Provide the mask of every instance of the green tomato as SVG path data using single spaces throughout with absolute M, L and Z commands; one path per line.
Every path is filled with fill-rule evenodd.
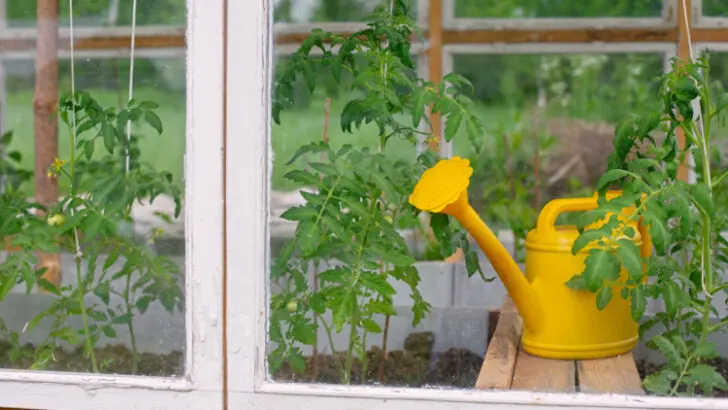
M 65 222 L 66 218 L 63 214 L 56 214 L 50 217 L 49 217 L 47 221 L 48 225 L 52 226 L 56 226 L 61 225 Z
M 288 302 L 287 307 L 286 305 L 288 311 L 291 313 L 293 313 L 297 311 L 297 301 L 295 300 L 291 300 L 293 301 Z

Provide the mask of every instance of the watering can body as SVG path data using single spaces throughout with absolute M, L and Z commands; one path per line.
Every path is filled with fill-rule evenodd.
M 629 299 L 625 300 L 620 294 L 621 288 L 613 287 L 611 300 L 603 310 L 597 309 L 596 294 L 585 290 L 574 290 L 565 285 L 573 276 L 582 274 L 589 251 L 598 245 L 594 244 L 586 247 L 575 254 L 571 253 L 573 245 L 579 234 L 575 226 L 555 226 L 556 218 L 564 212 L 588 211 L 597 207 L 597 196 L 584 198 L 556 199 L 547 204 L 540 216 L 536 228 L 529 232 L 526 241 L 526 278 L 540 302 L 540 322 L 537 328 L 523 327 L 522 344 L 525 351 L 535 356 L 560 359 L 591 359 L 617 355 L 631 351 L 638 342 L 638 324 L 632 319 Z M 628 216 L 634 209 L 628 208 L 623 210 L 622 219 L 634 229 L 635 235 L 630 240 L 642 249 L 642 255 L 649 254 L 650 243 L 646 231 L 636 222 L 629 221 Z M 626 280 L 627 272 L 623 268 L 620 273 L 620 281 Z M 620 195 L 614 190 L 608 194 L 608 198 Z
M 535 229 L 528 234 L 526 242 L 526 271 L 524 275 L 510 253 L 469 204 L 467 189 L 473 171 L 467 159 L 454 157 L 442 160 L 424 173 L 410 197 L 409 202 L 422 211 L 444 213 L 457 219 L 482 249 L 510 295 L 523 319 L 524 328 L 522 342 L 525 351 L 539 357 L 570 360 L 609 357 L 630 351 L 638 342 L 638 324 L 633 320 L 629 301 L 621 298 L 621 289 L 615 288 L 610 302 L 602 311 L 597 308 L 595 293 L 570 288 L 566 284 L 572 277 L 583 273 L 589 251 L 600 243 L 590 244 L 576 254 L 572 253 L 573 244 L 579 235 L 575 226 L 556 226 L 556 220 L 561 213 L 586 211 L 597 208 L 598 196 L 554 200 L 548 203 L 541 212 Z M 641 250 L 641 257 L 649 256 L 651 243 L 647 230 L 630 217 L 635 209 L 625 206 L 617 217 L 623 222 L 622 226 L 633 228 L 634 234 L 631 238 L 618 233 L 622 238 L 632 240 Z M 587 227 L 591 229 L 605 223 L 612 215 L 608 214 L 606 218 Z M 608 200 L 620 195 L 619 190 L 607 193 Z M 620 279 L 625 279 L 627 274 L 623 268 Z

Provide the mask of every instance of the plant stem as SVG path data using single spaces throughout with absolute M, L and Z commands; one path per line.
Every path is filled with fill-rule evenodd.
M 82 253 L 78 236 L 78 228 L 74 225 L 73 230 L 74 240 L 76 253 L 74 257 L 76 267 L 77 279 L 78 302 L 81 311 L 86 349 L 92 364 L 92 369 L 95 374 L 99 372 L 90 332 L 84 298 L 86 291 L 86 285 L 82 276 L 81 263 Z M 76 124 L 75 95 L 72 94 L 72 117 L 73 125 L 69 127 L 70 143 L 70 193 L 72 197 L 76 197 L 76 176 L 75 172 L 76 152 Z M 71 216 L 75 213 L 71 207 Z
M 354 351 L 353 353 L 356 336 L 356 324 L 358 321 L 358 305 L 356 302 L 352 303 L 351 313 L 351 320 L 349 340 L 348 346 L 347 355 L 343 377 L 343 382 L 347 385 L 351 383 L 351 370 L 353 361 Z
M 336 365 L 339 369 L 340 372 L 343 376 L 344 369 L 342 364 L 337 356 L 337 352 L 334 344 L 331 327 L 328 324 L 323 318 L 319 318 L 319 319 L 324 327 L 332 352 L 332 356 Z
M 368 333 L 365 328 L 362 337 L 362 344 L 360 356 L 361 356 L 361 369 L 360 384 L 365 384 L 367 379 L 368 362 L 367 349 L 367 337 Z
M 75 260 L 77 277 L 78 295 L 78 302 L 80 306 L 84 332 L 86 349 L 89 355 L 94 373 L 98 373 L 99 371 L 92 342 L 84 300 L 85 293 L 85 282 L 82 277 L 81 272 L 81 262 L 79 257 L 76 257 Z
M 131 370 L 132 374 L 136 374 L 138 369 L 138 354 L 135 334 L 133 324 L 132 308 L 130 302 L 130 293 L 131 277 L 131 273 L 126 276 L 126 284 L 124 294 L 125 312 L 129 317 L 127 324 L 129 332 L 132 350 L 132 365 Z

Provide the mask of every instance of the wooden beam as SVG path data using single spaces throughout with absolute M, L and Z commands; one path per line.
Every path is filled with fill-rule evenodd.
M 687 62 L 690 58 L 690 45 L 688 39 L 688 30 L 691 30 L 692 22 L 692 16 L 691 12 L 692 2 L 691 0 L 678 0 L 678 34 L 677 54 L 680 59 Z M 688 181 L 689 177 L 689 164 L 681 163 L 678 169 L 678 179 L 685 181 Z M 679 148 L 682 149 L 685 147 L 685 136 L 682 128 L 678 128 L 676 133 Z M 682 1 L 685 1 L 685 7 L 683 7 Z
M 440 81 L 443 75 L 442 71 L 443 61 L 443 54 L 442 50 L 443 44 L 443 0 L 430 0 L 429 5 L 429 30 L 428 34 L 429 42 L 428 54 L 429 70 L 429 80 L 436 84 Z M 432 126 L 433 141 L 430 142 L 429 147 L 431 149 L 439 151 L 439 143 L 441 138 L 442 128 L 442 122 L 440 116 L 435 114 L 431 114 L 430 119 Z
M 47 175 L 48 171 L 58 154 L 58 125 L 56 120 L 52 115 L 58 100 L 58 32 L 59 2 L 55 0 L 37 0 L 37 42 L 35 64 L 35 91 L 33 104 L 34 109 L 35 175 L 35 197 L 37 202 L 49 208 L 56 203 L 58 196 L 58 187 L 56 178 Z M 60 264 L 60 256 L 39 252 L 39 268 L 46 268 L 43 278 L 59 287 L 61 281 Z
M 579 43 L 602 42 L 677 42 L 677 32 L 673 29 L 588 29 L 545 29 L 523 30 L 480 30 L 458 31 L 448 31 L 444 33 L 444 43 L 449 44 L 513 43 Z
M 502 43 L 506 44 L 527 43 L 589 43 L 593 42 L 616 43 L 679 43 L 679 30 L 667 28 L 611 29 L 597 29 L 587 28 L 582 29 L 488 30 L 483 29 L 465 30 L 442 30 L 438 45 L 440 51 L 443 45 L 458 44 L 483 44 Z M 123 36 L 116 32 L 105 33 L 99 29 L 94 35 L 76 36 L 76 50 L 105 50 L 131 47 L 129 35 Z M 168 33 L 137 34 L 136 45 L 137 49 L 156 48 L 185 48 L 185 35 L 171 29 Z M 0 35 L 0 51 L 23 51 L 34 50 L 35 46 L 34 36 L 9 37 Z M 728 42 L 728 28 L 697 28 L 692 31 L 693 42 Z M 310 33 L 286 32 L 275 35 L 274 43 L 279 45 L 288 44 L 296 45 L 301 43 Z M 63 52 L 69 49 L 69 39 L 63 32 L 59 38 L 58 49 Z M 426 38 L 438 40 L 438 36 L 428 30 L 422 33 Z M 413 42 L 420 42 L 419 37 L 413 37 Z M 337 34 L 352 35 L 348 31 Z M 433 52 L 429 55 L 437 57 L 437 53 Z M 430 60 L 430 67 L 434 67 L 434 63 Z

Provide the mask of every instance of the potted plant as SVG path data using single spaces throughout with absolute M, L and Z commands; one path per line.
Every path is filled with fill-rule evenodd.
M 302 374 L 307 368 L 304 346 L 312 350 L 308 366 L 310 378 L 316 379 L 316 359 L 319 335 L 323 335 L 333 354 L 332 359 L 341 383 L 362 382 L 383 378 L 391 317 L 400 314 L 394 301 L 402 291 L 409 292 L 411 325 L 415 326 L 425 318 L 432 306 L 421 294 L 428 264 L 416 261 L 402 231 L 421 229 L 421 214 L 406 201 L 420 174 L 438 159 L 433 151 L 425 151 L 414 161 L 392 160 L 388 157 L 391 140 L 402 139 L 414 145 L 420 140 L 430 142 L 435 136 L 420 129 L 421 122 L 428 125 L 427 108 L 447 119 L 443 137 L 447 142 L 460 133 L 482 137 L 482 125 L 472 111 L 473 102 L 465 95 L 470 84 L 460 76 L 449 74 L 438 84 L 418 78 L 414 73 L 410 52 L 412 35 L 418 31 L 405 0 L 386 0 L 369 16 L 367 28 L 346 37 L 315 29 L 304 41 L 281 72 L 275 86 L 273 102 L 273 119 L 280 124 L 282 111 L 292 105 L 296 80 L 303 79 L 311 93 L 319 81 L 316 74 L 322 69 L 328 70 L 337 82 L 347 81 L 353 93 L 341 110 L 341 128 L 346 133 L 356 133 L 367 123 L 377 128 L 377 148 L 371 149 L 344 145 L 336 149 L 326 140 L 302 146 L 288 164 L 303 156 L 317 156 L 307 163 L 311 170 L 295 169 L 287 174 L 286 178 L 308 188 L 301 193 L 306 203 L 286 210 L 281 217 L 296 223 L 294 238 L 284 245 L 273 263 L 271 275 L 272 288 L 269 332 L 272 343 L 268 364 L 272 375 L 285 367 Z M 444 217 L 432 217 L 429 225 L 441 246 L 440 259 L 446 258 L 462 248 L 468 275 L 482 274 L 477 256 L 463 231 Z M 385 352 L 373 363 L 368 347 L 374 334 L 382 334 L 381 350 Z M 315 47 L 320 55 L 312 54 Z
M 612 219 L 600 229 L 584 231 L 575 245 L 575 252 L 593 241 L 613 244 L 613 251 L 593 250 L 587 260 L 584 272 L 568 282 L 571 287 L 597 293 L 597 305 L 604 308 L 616 296 L 630 300 L 633 319 L 639 321 L 642 338 L 649 331 L 657 333 L 644 343 L 664 356 L 665 362 L 656 372 L 646 375 L 644 385 L 651 393 L 665 395 L 712 395 L 715 389 L 728 390 L 728 384 L 716 367 L 719 352 L 714 336 L 728 325 L 724 310 L 717 308 L 728 286 L 723 276 L 728 260 L 728 242 L 723 234 L 728 218 L 726 203 L 715 200 L 723 189 L 728 171 L 716 161 L 718 145 L 713 131 L 728 106 L 728 94 L 717 94 L 710 79 L 710 65 L 705 57 L 693 62 L 674 58 L 670 71 L 662 77 L 660 90 L 661 110 L 621 122 L 616 131 L 608 169 L 598 182 L 599 208 L 582 216 L 579 226 L 583 227 L 613 211 L 629 206 L 637 208 L 631 220 L 642 220 L 653 240 L 654 253 L 644 260 L 631 241 L 618 239 L 619 235 L 634 236 L 634 232 Z M 678 177 L 679 170 L 692 156 L 696 181 L 687 182 Z M 665 308 L 648 318 L 646 311 L 649 299 L 663 302 Z M 623 195 L 607 202 L 604 195 L 607 189 L 615 186 L 623 191 Z M 630 272 L 627 280 L 616 280 L 621 265 Z M 678 130 L 685 136 L 685 145 L 678 144 Z
M 33 348 L 20 346 L 19 329 L 9 329 L 2 323 L 0 329 L 11 343 L 10 360 L 26 355 L 32 368 L 59 368 L 55 360 L 60 347 L 81 345 L 83 357 L 88 361 L 72 363 L 75 369 L 94 372 L 107 371 L 112 365 L 115 372 L 138 373 L 139 357 L 135 334 L 135 321 L 154 303 L 159 302 L 170 314 L 184 306 L 180 267 L 164 255 L 157 254 L 144 243 L 157 239 L 162 233 L 157 229 L 144 239 L 136 237 L 131 210 L 136 201 L 153 201 L 160 195 L 168 195 L 176 201 L 175 217 L 180 212 L 181 202 L 179 188 L 174 185 L 170 174 L 156 171 L 151 165 L 144 162 L 137 135 L 130 132 L 126 127 L 143 122 L 161 134 L 164 126 L 156 112 L 158 105 L 151 101 L 130 101 L 123 109 L 104 108 L 87 92 L 64 93 L 59 102 L 57 114 L 70 136 L 69 158 L 57 159 L 48 171 L 48 177 L 62 179 L 68 189 L 53 207 L 46 208 L 29 200 L 22 184 L 30 175 L 12 163 L 20 160 L 19 154 L 11 152 L 0 160 L 0 171 L 4 176 L 4 184 L 0 199 L 0 235 L 10 253 L 0 264 L 0 302 L 6 303 L 11 292 L 19 285 L 24 287 L 28 298 L 44 296 L 43 310 L 25 324 L 21 332 L 47 332 Z M 38 251 L 53 254 L 73 255 L 74 269 L 66 272 L 76 278 L 58 286 L 43 278 L 44 269 L 36 257 Z M 129 333 L 130 367 L 98 358 L 98 343 L 103 337 L 113 340 L 117 338 L 117 328 Z M 49 295 L 29 295 L 36 286 Z M 2 138 L 5 147 L 11 142 L 11 133 Z M 79 318 L 81 323 L 75 326 L 70 318 Z M 169 220 L 172 216 L 160 214 L 160 219 Z

